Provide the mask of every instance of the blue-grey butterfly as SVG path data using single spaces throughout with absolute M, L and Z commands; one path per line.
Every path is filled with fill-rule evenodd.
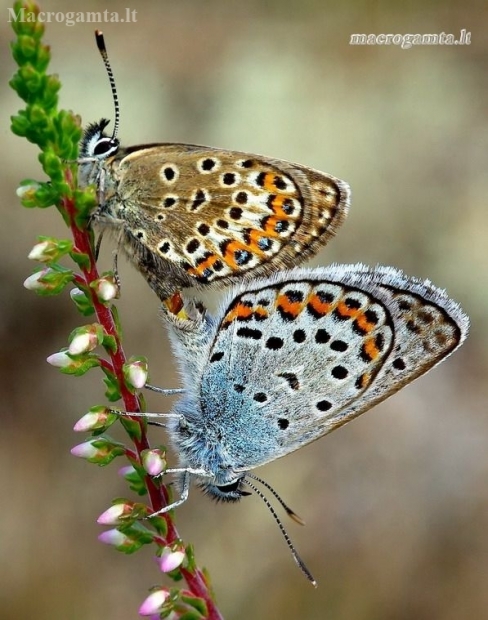
M 163 305 L 163 314 L 183 377 L 184 394 L 168 416 L 167 429 L 180 460 L 179 467 L 168 471 L 178 476 L 182 497 L 159 512 L 167 512 L 187 499 L 192 477 L 209 496 L 226 501 L 237 501 L 251 489 L 265 499 L 249 478 L 262 481 L 249 473 L 252 469 L 290 453 L 327 434 L 368 410 L 435 366 L 459 347 L 467 336 L 469 320 L 458 304 L 430 282 L 408 277 L 392 267 L 368 267 L 358 264 L 285 271 L 271 277 L 240 284 L 231 291 L 215 317 L 189 299 Z M 295 559 L 310 580 L 314 580 L 296 553 L 280 524 Z

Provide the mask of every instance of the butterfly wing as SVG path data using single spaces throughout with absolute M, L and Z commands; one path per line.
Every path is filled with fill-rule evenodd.
M 296 264 L 316 253 L 336 231 L 346 216 L 349 204 L 349 188 L 345 183 L 327 174 L 299 165 L 255 155 L 192 145 L 161 144 L 148 147 L 136 147 L 121 151 L 106 164 L 109 171 L 106 178 L 118 178 L 115 190 L 106 192 L 106 201 L 99 215 L 108 225 L 123 226 L 129 242 L 130 252 L 137 262 L 146 261 L 148 271 L 170 271 L 177 284 L 187 285 L 197 283 L 228 282 L 245 274 L 261 275 Z
M 221 441 L 232 463 L 245 470 L 287 454 L 344 424 L 394 393 L 434 366 L 451 353 L 463 342 L 468 330 L 468 319 L 457 304 L 430 283 L 407 277 L 393 268 L 368 269 L 360 264 L 308 270 L 293 270 L 269 279 L 247 283 L 235 290 L 220 312 L 209 335 L 211 339 L 194 388 L 201 410 L 202 424 L 219 429 Z

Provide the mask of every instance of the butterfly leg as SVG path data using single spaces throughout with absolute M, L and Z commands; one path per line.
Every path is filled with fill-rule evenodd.
M 183 473 L 182 491 L 179 499 L 148 516 L 149 518 L 163 514 L 183 504 L 188 499 L 190 484 L 190 474 L 194 475 L 208 477 L 212 475 L 201 469 L 177 468 L 172 469 L 167 469 L 159 475 L 159 476 L 169 473 Z
M 150 518 L 166 513 L 181 505 L 188 499 L 190 482 L 190 473 L 186 470 L 167 470 L 163 473 L 178 471 L 176 472 L 182 471 L 186 472 L 183 478 L 183 482 L 182 491 L 179 499 L 172 503 L 164 507 L 148 516 Z
M 163 395 L 168 396 L 179 394 L 181 394 L 185 392 L 185 390 L 177 388 L 170 389 L 166 389 L 151 385 L 152 384 L 145 384 L 144 388 L 149 390 Z
M 113 253 L 113 269 L 114 281 L 117 288 L 118 294 L 119 296 L 120 294 L 121 286 L 120 275 L 119 277 L 118 266 L 118 250 L 114 250 Z
M 103 238 L 104 234 L 103 231 L 102 231 L 99 236 L 96 244 L 94 253 L 95 255 L 95 261 L 98 261 L 99 256 L 100 252 L 101 245 Z

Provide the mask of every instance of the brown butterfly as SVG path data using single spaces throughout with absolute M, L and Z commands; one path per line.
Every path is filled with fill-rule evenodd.
M 97 185 L 99 205 L 93 219 L 103 228 L 112 229 L 119 237 L 121 246 L 161 299 L 165 299 L 177 289 L 195 285 L 228 284 L 244 277 L 262 276 L 298 264 L 314 255 L 335 233 L 348 213 L 350 190 L 346 183 L 328 174 L 297 164 L 253 154 L 195 145 L 163 143 L 122 148 L 116 136 L 119 124 L 119 109 L 114 80 L 101 31 L 96 31 L 97 43 L 108 72 L 115 104 L 115 126 L 111 137 L 103 132 L 109 122 L 105 118 L 87 128 L 80 146 L 80 185 L 85 186 L 93 183 Z

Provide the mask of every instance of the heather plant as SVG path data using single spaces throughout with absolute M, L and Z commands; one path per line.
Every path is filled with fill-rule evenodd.
M 19 68 L 9 83 L 26 105 L 10 120 L 13 133 L 37 145 L 40 150 L 39 161 L 48 180 L 40 181 L 28 179 L 21 182 L 18 192 L 22 205 L 28 208 L 56 208 L 67 226 L 69 238 L 39 237 L 28 257 L 40 264 L 25 282 L 25 287 L 42 296 L 56 296 L 68 289 L 75 308 L 88 323 L 77 328 L 67 337 L 67 346 L 47 359 L 64 374 L 80 377 L 89 371 L 101 373 L 106 389 L 107 404 L 96 404 L 75 425 L 74 430 L 90 434 L 89 439 L 73 448 L 73 454 L 99 466 L 107 466 L 115 460 L 124 462 L 124 476 L 132 496 L 141 499 L 117 498 L 98 519 L 98 523 L 110 527 L 98 537 L 122 553 L 134 553 L 145 545 L 153 545 L 161 571 L 174 582 L 174 586 L 156 585 L 141 605 L 139 614 L 153 618 L 214 619 L 222 618 L 214 601 L 207 574 L 197 566 L 192 547 L 181 540 L 171 512 L 151 518 L 151 514 L 157 512 L 170 501 L 171 490 L 163 484 L 162 473 L 166 467 L 164 446 L 151 446 L 144 417 L 116 415 L 117 408 L 136 414 L 144 410 L 144 399 L 140 390 L 145 386 L 148 375 L 147 361 L 141 356 L 127 357 L 123 347 L 120 323 L 115 302 L 119 294 L 118 282 L 112 271 L 99 274 L 90 217 L 97 205 L 94 187 L 80 190 L 77 183 L 78 146 L 82 133 L 80 117 L 69 111 L 58 109 L 58 92 L 61 85 L 57 76 L 47 73 L 51 50 L 43 43 L 44 27 L 36 18 L 40 10 L 35 4 L 16 2 L 13 10 L 28 17 L 25 21 L 11 21 L 16 37 L 11 46 L 13 57 Z M 127 435 L 126 442 L 114 441 L 107 432 L 112 424 L 121 424 Z

